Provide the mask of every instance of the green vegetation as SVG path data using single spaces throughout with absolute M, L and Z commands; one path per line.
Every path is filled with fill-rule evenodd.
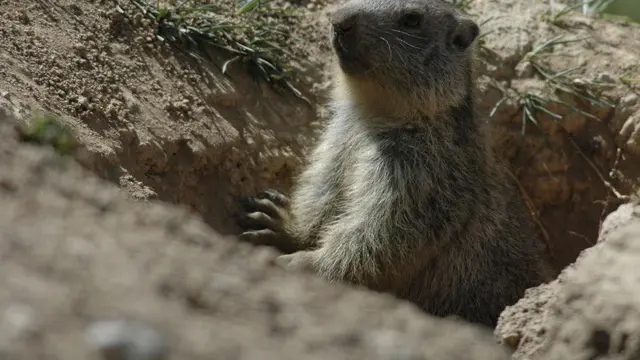
M 570 77 L 570 74 L 579 69 L 581 66 L 571 68 L 556 72 L 554 72 L 543 64 L 540 58 L 546 54 L 551 54 L 550 49 L 554 46 L 562 44 L 567 44 L 586 40 L 585 38 L 564 40 L 562 34 L 542 43 L 525 56 L 525 61 L 529 61 L 536 71 L 555 92 L 560 94 L 565 93 L 588 102 L 592 105 L 596 105 L 602 107 L 611 107 L 616 106 L 601 95 L 599 90 L 603 84 L 596 81 L 584 81 L 578 82 L 574 79 Z M 597 119 L 592 115 L 581 110 L 561 100 L 550 100 L 580 113 L 585 116 Z
M 636 0 L 601 0 L 602 4 L 598 4 L 596 11 L 602 14 L 602 16 L 606 18 L 611 16 L 616 17 L 622 17 L 629 21 L 640 22 L 640 1 Z
M 572 12 L 579 9 L 582 10 L 585 6 L 588 6 L 592 13 L 600 13 L 610 4 L 618 0 L 590 0 L 585 3 L 581 0 L 572 6 L 569 6 L 560 11 L 556 13 L 551 14 L 551 22 L 558 25 L 560 21 L 563 16 Z
M 43 114 L 36 114 L 32 119 L 31 123 L 24 127 L 18 128 L 18 134 L 21 141 L 40 145 L 53 147 L 55 151 L 61 155 L 70 155 L 76 148 L 76 141 L 70 128 L 65 125 L 61 120 L 51 113 L 45 113 Z
M 637 84 L 640 83 L 640 76 L 638 75 L 633 75 L 636 74 L 639 70 L 640 72 L 640 64 L 639 64 L 626 72 L 621 76 L 620 76 L 619 80 L 623 83 L 629 86 L 633 84 Z
M 226 6 L 217 2 L 203 5 L 189 6 L 185 0 L 175 7 L 160 6 L 159 0 L 152 4 L 142 0 L 129 0 L 144 16 L 157 24 L 156 38 L 161 41 L 165 41 L 176 44 L 197 62 L 204 62 L 208 47 L 214 47 L 228 52 L 231 58 L 221 65 L 221 70 L 224 74 L 234 63 L 241 63 L 255 79 L 265 81 L 277 90 L 288 90 L 300 98 L 306 100 L 300 91 L 292 85 L 292 70 L 286 63 L 286 58 L 290 55 L 282 44 L 288 35 L 281 28 L 256 21 L 241 23 L 242 17 L 251 12 L 257 11 L 260 0 L 245 1 L 234 13 Z M 265 17 L 290 17 L 290 10 L 259 7 Z M 119 10 L 124 13 L 123 9 L 118 5 Z
M 462 11 L 466 13 L 470 8 L 470 7 L 474 0 L 451 0 L 452 4 L 456 6 Z
M 614 103 L 601 94 L 603 86 L 611 86 L 597 81 L 572 78 L 571 74 L 582 67 L 579 66 L 559 71 L 554 71 L 544 64 L 543 57 L 554 55 L 552 51 L 554 46 L 584 41 L 584 38 L 564 40 L 562 34 L 542 43 L 530 51 L 523 60 L 529 63 L 536 73 L 544 79 L 550 94 L 554 94 L 557 96 L 550 96 L 527 92 L 519 95 L 522 106 L 522 133 L 524 137 L 527 123 L 531 123 L 540 129 L 539 121 L 536 116 L 540 113 L 544 113 L 556 121 L 561 120 L 563 117 L 552 110 L 550 105 L 559 105 L 586 117 L 598 120 L 597 117 L 562 99 L 564 95 L 584 101 L 593 106 L 607 108 L 615 107 Z M 506 99 L 502 98 L 494 107 L 490 115 L 494 114 L 497 109 Z
M 578 10 L 582 12 L 587 6 L 591 15 L 595 15 L 606 19 L 607 18 L 615 19 L 623 21 L 629 21 L 640 22 L 640 2 L 636 0 L 589 0 L 585 2 L 581 0 L 574 5 L 567 7 L 555 13 L 550 13 L 550 21 L 555 25 L 562 26 L 562 19 L 565 15 Z

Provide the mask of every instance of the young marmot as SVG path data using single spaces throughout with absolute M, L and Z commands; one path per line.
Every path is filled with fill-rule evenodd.
M 342 281 L 361 285 L 411 301 L 430 314 L 457 317 L 494 327 L 501 310 L 523 297 L 525 289 L 549 280 L 547 266 L 523 205 L 502 168 L 492 154 L 485 123 L 474 114 L 472 48 L 480 29 L 475 22 L 464 17 L 454 6 L 439 0 L 350 0 L 332 14 L 332 44 L 338 59 L 334 80 L 336 84 L 332 99 L 332 117 L 297 184 L 290 199 L 272 190 L 244 199 L 239 224 L 246 231 L 239 237 L 244 241 L 277 247 L 288 254 L 279 257 L 277 261 L 287 268 L 312 270 L 330 281 Z

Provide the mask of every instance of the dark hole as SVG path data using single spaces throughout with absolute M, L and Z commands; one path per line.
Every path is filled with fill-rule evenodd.
M 611 339 L 610 335 L 607 331 L 603 330 L 597 330 L 593 332 L 591 339 L 591 347 L 593 347 L 599 355 L 606 354 L 609 352 Z

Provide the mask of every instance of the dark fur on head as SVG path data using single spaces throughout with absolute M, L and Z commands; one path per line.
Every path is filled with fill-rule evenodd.
M 337 86 L 340 98 L 349 97 L 351 101 L 364 102 L 382 112 L 397 115 L 400 108 L 409 116 L 415 116 L 417 112 L 431 117 L 463 101 L 472 71 L 471 57 L 472 45 L 479 32 L 479 27 L 475 22 L 464 17 L 453 5 L 440 1 L 428 1 L 350 0 L 334 11 L 331 16 L 331 41 L 343 74 Z

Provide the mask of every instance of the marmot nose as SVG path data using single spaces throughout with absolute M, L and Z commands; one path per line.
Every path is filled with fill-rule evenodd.
M 335 18 L 333 22 L 334 31 L 339 35 L 343 35 L 353 31 L 357 24 L 357 15 L 352 15 L 348 16 L 339 17 Z

